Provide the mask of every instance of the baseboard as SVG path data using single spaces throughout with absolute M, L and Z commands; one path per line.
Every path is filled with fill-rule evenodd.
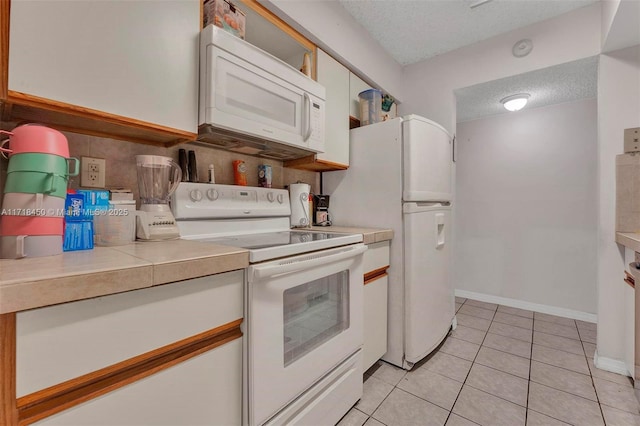
M 619 374 L 630 377 L 630 373 L 628 370 L 624 361 L 603 357 L 598 356 L 597 349 L 594 354 L 594 365 L 598 368 L 607 371 Z
M 586 322 L 597 323 L 597 315 L 590 313 L 552 306 L 534 303 L 497 296 L 457 289 L 455 289 L 455 296 L 465 298 L 517 308 L 563 317 L 585 321 Z

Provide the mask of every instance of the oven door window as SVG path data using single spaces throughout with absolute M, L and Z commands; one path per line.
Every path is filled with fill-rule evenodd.
M 283 295 L 284 341 L 284 363 L 285 367 L 345 330 L 349 328 L 349 272 L 345 270 L 335 274 L 312 281 L 286 290 Z

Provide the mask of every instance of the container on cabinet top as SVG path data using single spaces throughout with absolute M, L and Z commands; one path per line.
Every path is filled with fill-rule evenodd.
M 245 31 L 246 17 L 244 12 L 239 9 L 231 2 L 227 0 L 205 0 L 203 6 L 204 28 L 209 24 L 213 24 L 221 28 L 242 39 L 245 39 Z
M 382 106 L 382 91 L 375 89 L 369 89 L 359 93 L 360 109 L 361 125 L 366 125 L 379 122 L 381 118 Z

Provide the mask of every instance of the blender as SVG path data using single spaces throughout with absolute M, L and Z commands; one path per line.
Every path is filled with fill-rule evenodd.
M 137 155 L 136 159 L 138 182 L 141 203 L 140 208 L 136 215 L 137 220 L 136 235 L 138 239 L 148 241 L 174 239 L 180 237 L 179 230 L 168 203 L 169 198 L 180 182 L 182 172 L 180 166 L 168 157 L 152 155 Z

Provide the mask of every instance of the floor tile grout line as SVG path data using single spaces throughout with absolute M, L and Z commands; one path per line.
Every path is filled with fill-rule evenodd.
M 582 344 L 585 360 L 587 363 L 587 367 L 589 371 L 589 375 L 591 379 L 592 385 L 593 386 L 597 401 L 600 412 L 605 426 L 607 424 L 602 407 L 602 403 L 600 401 L 600 396 L 598 395 L 598 391 L 596 387 L 594 378 L 593 373 L 589 364 L 587 355 L 583 345 Z M 594 363 L 594 369 L 595 367 L 595 361 Z M 576 326 L 577 328 L 577 324 L 576 322 Z
M 487 329 L 484 336 L 479 348 L 474 358 L 471 362 L 471 364 L 460 389 L 453 403 L 446 420 L 445 421 L 445 426 L 453 412 L 453 410 L 465 385 L 471 371 L 476 360 L 481 347 L 485 340 L 488 333 L 488 329 Z M 493 316 L 495 319 L 495 314 L 497 311 L 497 306 Z M 493 321 L 493 318 L 490 323 L 490 325 Z M 465 302 L 466 304 L 466 299 Z M 450 355 L 453 356 L 455 355 Z
M 531 380 L 529 381 L 535 383 L 538 385 L 553 389 L 559 392 L 565 393 L 591 402 L 595 402 L 599 404 L 600 404 L 600 402 L 596 400 L 590 399 L 584 396 L 580 395 L 561 389 L 559 389 L 553 386 L 543 383 L 541 383 L 535 380 Z M 597 399 L 597 394 L 596 397 Z
M 529 404 L 529 400 L 531 383 L 531 374 L 533 358 L 533 344 L 535 332 L 535 313 L 532 320 L 531 341 L 529 361 L 529 369 L 527 385 L 527 396 L 526 400 L 525 419 L 525 426 L 528 420 Z

